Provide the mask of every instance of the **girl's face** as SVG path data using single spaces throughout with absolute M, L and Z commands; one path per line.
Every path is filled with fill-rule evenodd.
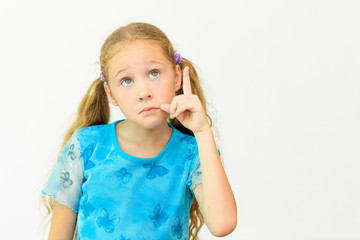
M 154 41 L 148 40 L 134 40 L 124 45 L 119 52 L 116 53 L 108 63 L 108 82 L 104 86 L 107 94 L 114 105 L 119 107 L 126 118 L 133 123 L 145 128 L 155 128 L 166 121 L 169 114 L 160 109 L 161 104 L 170 104 L 181 84 L 181 71 L 178 64 L 175 70 L 171 63 L 165 56 L 161 48 Z

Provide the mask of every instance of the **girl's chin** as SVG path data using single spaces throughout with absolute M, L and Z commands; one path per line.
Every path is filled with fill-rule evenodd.
M 163 114 L 159 115 L 153 115 L 141 116 L 136 119 L 127 119 L 129 123 L 131 122 L 139 126 L 137 127 L 142 127 L 148 129 L 153 129 L 161 126 L 167 124 L 167 122 L 168 114 Z
M 161 126 L 167 124 L 167 117 L 163 117 L 165 118 L 148 119 L 146 119 L 143 121 L 143 125 L 147 128 L 156 128 Z

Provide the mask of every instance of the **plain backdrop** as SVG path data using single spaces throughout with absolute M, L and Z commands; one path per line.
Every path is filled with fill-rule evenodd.
M 224 238 L 236 240 L 351 240 L 360 239 L 360 126 L 360 1 L 291 1 L 287 0 L 211 1 L 135 1 L 67 1 L 1 1 L 0 6 L 0 36 L 1 122 L 0 126 L 1 156 L 0 186 L 1 192 L 0 239 L 41 239 L 42 230 L 39 226 L 41 220 L 40 193 L 50 169 L 55 162 L 64 133 L 75 115 L 77 107 L 87 88 L 100 73 L 98 63 L 101 46 L 108 35 L 120 26 L 136 21 L 152 23 L 164 31 L 181 54 L 195 63 L 204 86 L 219 133 L 218 145 L 221 149 L 227 174 L 237 201 L 238 223 L 234 232 Z M 204 226 L 200 233 L 201 239 L 215 239 Z M 112 121 L 122 116 L 119 110 L 112 107 Z

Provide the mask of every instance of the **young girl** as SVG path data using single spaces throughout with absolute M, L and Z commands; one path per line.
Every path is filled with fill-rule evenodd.
M 53 210 L 49 239 L 143 239 L 198 239 L 198 233 L 204 222 L 214 236 L 226 236 L 235 229 L 237 222 L 236 203 L 217 150 L 211 126 L 211 119 L 206 111 L 206 103 L 196 71 L 190 62 L 175 52 L 172 45 L 165 34 L 155 26 L 144 23 L 132 23 L 117 30 L 108 37 L 102 47 L 100 59 L 101 71 L 100 77 L 93 82 L 79 106 L 77 118 L 66 134 L 62 150 L 45 188 L 41 191 L 49 213 Z M 119 108 L 126 118 L 109 124 L 110 111 L 108 99 Z

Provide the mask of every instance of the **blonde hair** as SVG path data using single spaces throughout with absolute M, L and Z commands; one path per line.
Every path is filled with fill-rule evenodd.
M 101 71 L 106 82 L 107 76 L 107 69 L 109 60 L 117 53 L 122 45 L 133 40 L 151 40 L 156 42 L 161 48 L 164 54 L 172 64 L 175 70 L 176 65 L 174 57 L 175 50 L 166 35 L 158 28 L 150 24 L 144 23 L 131 23 L 116 30 L 106 39 L 101 49 L 100 62 Z M 110 115 L 110 111 L 109 102 L 101 79 L 97 78 L 90 86 L 87 91 L 78 108 L 76 120 L 72 124 L 66 133 L 61 148 L 62 149 L 76 130 L 90 126 L 109 123 Z M 212 127 L 212 120 L 206 109 L 207 104 L 199 79 L 198 75 L 192 63 L 183 56 L 180 65 L 181 71 L 185 66 L 189 66 L 189 73 L 191 84 L 192 92 L 198 96 L 204 108 L 207 117 Z M 196 198 L 194 198 L 190 211 L 189 239 L 197 240 L 199 231 L 204 224 L 204 220 Z M 54 203 L 54 199 L 48 196 L 42 195 L 42 202 L 47 211 L 44 219 L 49 216 L 53 209 Z M 167 120 L 178 130 L 189 135 L 194 136 L 193 132 L 185 127 L 176 119 L 169 119 Z M 182 86 L 176 93 L 176 95 L 183 94 Z M 74 239 L 76 239 L 77 233 L 77 226 L 76 224 Z

